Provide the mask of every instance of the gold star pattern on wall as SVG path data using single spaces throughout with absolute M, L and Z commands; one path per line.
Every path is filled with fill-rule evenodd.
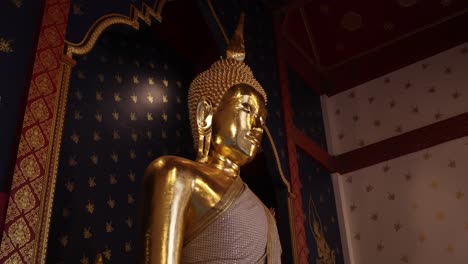
M 444 143 L 431 148 L 400 157 L 382 164 L 375 165 L 340 176 L 345 195 L 342 199 L 350 201 L 347 205 L 348 210 L 344 210 L 351 233 L 351 241 L 357 263 L 369 264 L 374 263 L 426 263 L 433 264 L 440 263 L 442 254 L 446 263 L 459 263 L 465 253 L 457 249 L 468 242 L 468 237 L 460 236 L 461 232 L 468 233 L 468 220 L 462 216 L 461 209 L 467 207 L 464 186 L 468 183 L 464 176 L 464 172 L 468 171 L 468 164 L 459 162 L 459 158 L 468 156 L 468 150 L 464 144 L 468 137 L 466 137 Z M 370 246 L 376 247 L 373 255 L 370 251 Z
M 330 124 L 332 138 L 336 154 L 340 154 L 365 146 L 359 143 L 361 139 L 368 145 L 423 127 L 429 124 L 441 121 L 468 111 L 468 97 L 463 95 L 467 92 L 468 81 L 465 77 L 463 71 L 456 70 L 468 67 L 466 56 L 467 52 L 463 53 L 459 50 L 467 50 L 466 43 L 427 59 L 423 62 L 407 66 L 383 77 L 377 78 L 353 88 L 346 92 L 329 97 L 326 104 L 326 110 Z M 408 111 L 413 115 L 407 115 Z
M 151 51 L 151 48 L 135 45 L 137 39 L 113 40 L 103 34 L 91 54 L 76 57 L 77 65 L 73 68 L 63 133 L 65 136 L 62 142 L 59 171 L 57 179 L 56 206 L 53 211 L 59 214 L 61 221 L 52 220 L 55 229 L 59 228 L 53 241 L 64 251 L 60 254 L 73 256 L 74 261 L 80 263 L 93 263 L 97 254 L 101 253 L 105 263 L 115 263 L 119 262 L 132 263 L 135 256 L 134 237 L 136 220 L 132 217 L 137 214 L 139 192 L 145 167 L 155 158 L 165 154 L 178 155 L 189 157 L 192 153 L 180 146 L 192 144 L 187 117 L 185 80 L 192 76 L 182 76 L 185 70 L 178 72 L 185 63 L 178 63 L 173 70 L 164 62 L 164 58 L 147 56 L 129 57 L 129 53 L 140 50 Z M 119 54 L 108 54 L 120 46 L 123 52 Z M 95 54 L 95 49 L 102 49 L 99 53 Z M 66 218 L 68 225 L 64 225 Z

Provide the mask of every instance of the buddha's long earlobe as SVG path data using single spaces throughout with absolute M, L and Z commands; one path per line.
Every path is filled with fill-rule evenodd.
M 212 127 L 213 110 L 211 102 L 202 97 L 198 103 L 196 116 L 198 133 L 199 136 L 198 143 L 197 160 L 203 163 L 207 161 L 211 141 Z

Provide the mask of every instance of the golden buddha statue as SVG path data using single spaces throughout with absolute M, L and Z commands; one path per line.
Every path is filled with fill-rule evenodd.
M 139 255 L 141 262 L 154 264 L 199 263 L 281 263 L 281 249 L 275 220 L 267 208 L 240 178 L 240 167 L 253 159 L 259 149 L 263 133 L 266 115 L 266 93 L 254 77 L 252 71 L 244 62 L 245 55 L 243 35 L 244 15 L 242 14 L 236 31 L 227 49 L 226 58 L 216 62 L 206 71 L 197 76 L 190 85 L 188 102 L 190 118 L 195 147 L 198 151 L 196 161 L 173 156 L 163 156 L 153 161 L 146 170 L 143 182 L 141 236 L 144 246 Z

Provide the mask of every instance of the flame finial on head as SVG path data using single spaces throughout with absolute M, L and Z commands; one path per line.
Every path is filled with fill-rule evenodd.
M 229 59 L 234 59 L 238 61 L 244 61 L 246 55 L 245 51 L 244 38 L 244 32 L 245 14 L 246 13 L 242 12 L 239 19 L 237 27 L 231 39 L 226 51 L 226 58 Z

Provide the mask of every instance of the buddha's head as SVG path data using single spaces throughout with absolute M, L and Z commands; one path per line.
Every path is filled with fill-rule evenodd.
M 237 29 L 227 51 L 227 58 L 217 61 L 206 71 L 197 76 L 191 84 L 189 92 L 189 112 L 195 149 L 198 149 L 198 160 L 202 162 L 206 161 L 208 153 L 219 155 L 232 161 L 241 166 L 252 160 L 258 151 L 263 133 L 263 126 L 267 115 L 266 106 L 266 93 L 254 77 L 252 71 L 243 61 L 245 57 L 242 32 L 243 28 L 243 15 L 242 15 Z

